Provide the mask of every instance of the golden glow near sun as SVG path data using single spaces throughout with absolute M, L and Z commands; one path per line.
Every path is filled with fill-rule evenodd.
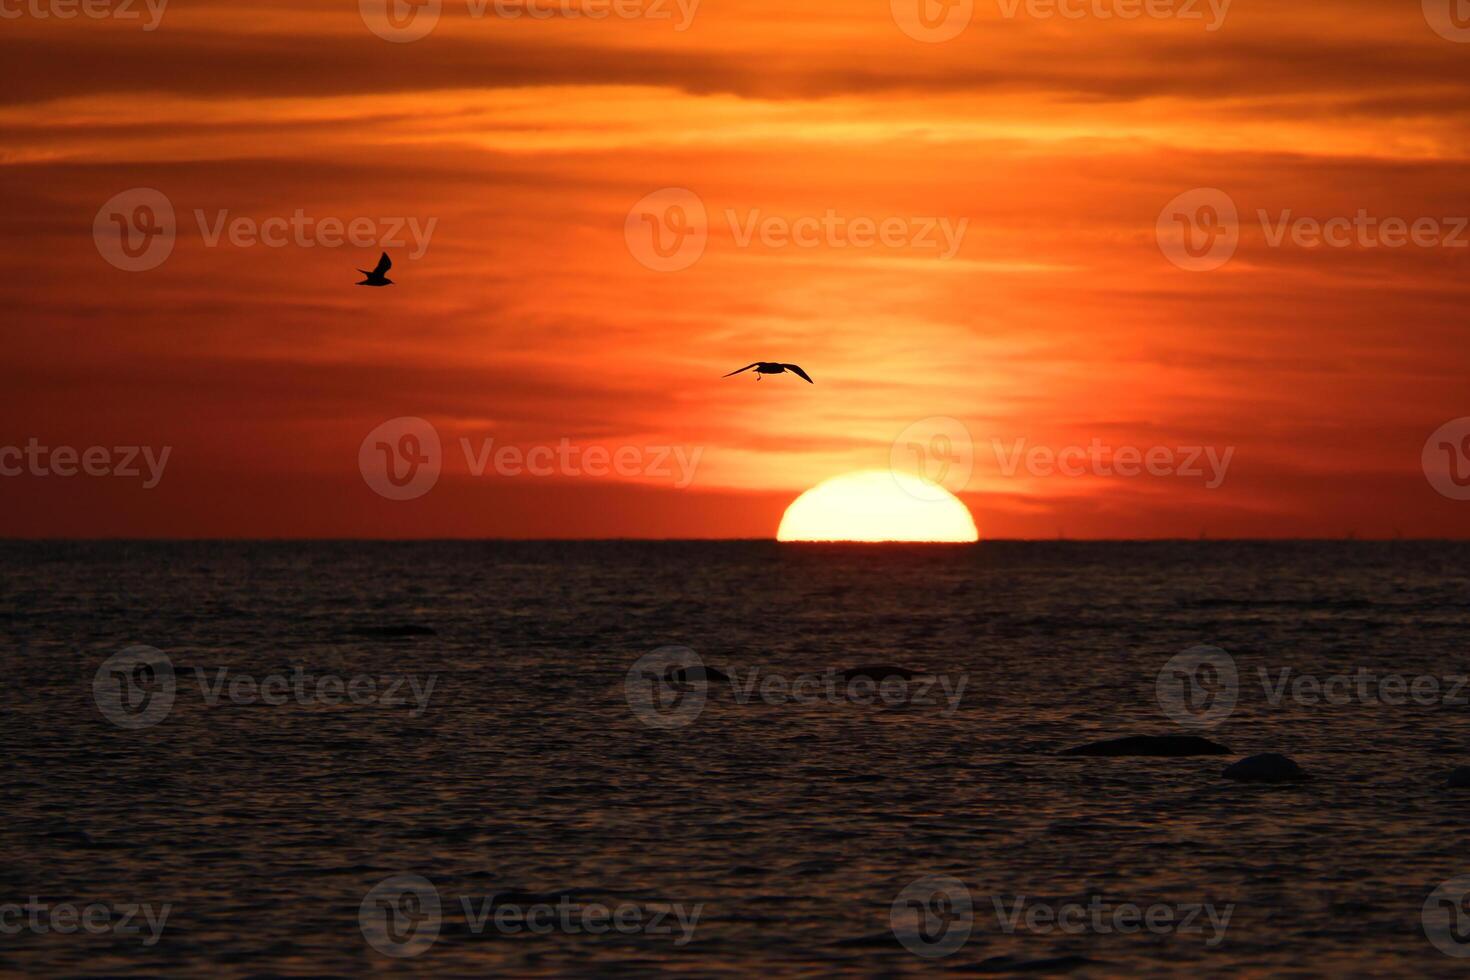
M 780 541 L 927 542 L 976 542 L 979 535 L 971 513 L 959 499 L 939 485 L 908 474 L 879 470 L 846 474 L 825 481 L 800 495 L 786 510 L 776 538 Z

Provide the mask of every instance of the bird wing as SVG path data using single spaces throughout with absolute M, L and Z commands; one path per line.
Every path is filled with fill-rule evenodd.
M 732 372 L 722 377 L 728 377 L 749 370 L 758 366 L 761 362 L 754 362 L 744 367 Z
M 815 384 L 810 377 L 800 366 L 793 364 L 783 364 L 782 367 L 796 374 L 809 383 Z
M 386 252 L 383 252 L 373 272 L 374 276 L 382 276 L 391 268 L 392 263 Z

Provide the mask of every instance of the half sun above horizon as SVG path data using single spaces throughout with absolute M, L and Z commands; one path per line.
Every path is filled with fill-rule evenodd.
M 777 534 L 777 541 L 973 543 L 980 538 L 973 518 L 965 504 L 940 485 L 909 474 L 872 469 L 831 478 L 804 492 L 787 508 Z

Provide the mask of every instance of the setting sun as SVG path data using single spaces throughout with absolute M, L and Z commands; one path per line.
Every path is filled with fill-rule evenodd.
M 971 513 L 960 500 L 939 485 L 907 474 L 875 470 L 853 473 L 829 479 L 800 495 L 785 512 L 776 538 L 781 541 L 928 542 L 977 542 L 978 532 Z

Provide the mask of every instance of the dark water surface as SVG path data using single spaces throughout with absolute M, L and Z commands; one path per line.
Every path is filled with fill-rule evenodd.
M 1452 678 L 1470 674 L 1470 545 L 1434 543 L 996 543 L 950 548 L 779 546 L 773 543 L 13 543 L 0 544 L 0 630 L 5 642 L 0 903 L 170 904 L 161 936 L 20 931 L 0 937 L 0 968 L 16 974 L 348 974 L 372 969 L 416 974 L 865 975 L 998 971 L 1058 957 L 1077 974 L 1462 975 L 1470 966 L 1429 942 L 1420 909 L 1439 883 L 1470 872 L 1470 792 L 1445 789 L 1445 774 L 1470 760 L 1470 710 Z M 629 704 L 624 678 L 640 656 L 679 644 L 738 679 L 892 662 L 965 682 L 958 705 L 740 698 L 720 683 L 684 728 L 651 728 Z M 1235 711 L 1204 735 L 1230 746 L 1230 757 L 1115 759 L 1057 757 L 1059 749 L 1115 734 L 1187 732 L 1162 710 L 1155 683 L 1167 660 L 1199 643 L 1226 650 L 1240 671 Z M 700 911 L 689 942 L 673 934 L 510 934 L 464 914 L 494 895 L 498 907 L 558 904 Z M 1225 932 L 1002 929 L 993 904 L 1023 897 L 1025 905 L 1234 906 Z M 889 910 L 904 886 L 930 874 L 956 877 L 974 898 L 970 940 L 946 958 L 921 958 L 894 939 Z M 388 959 L 366 942 L 359 911 L 373 886 L 398 873 L 427 878 L 443 904 L 438 939 L 416 958 Z M 173 707 L 152 727 L 127 730 L 108 722 L 94 697 L 93 677 L 107 658 L 136 643 L 162 650 L 176 673 Z M 1433 702 L 1270 700 L 1259 670 L 1272 679 L 1362 674 L 1441 678 Z M 399 685 L 406 704 L 263 703 L 229 681 L 298 673 Z M 1238 785 L 1218 775 L 1236 757 L 1286 752 L 1316 777 L 1301 786 Z M 227 684 L 213 706 L 195 671 Z M 421 712 L 405 677 L 422 685 L 435 679 Z

